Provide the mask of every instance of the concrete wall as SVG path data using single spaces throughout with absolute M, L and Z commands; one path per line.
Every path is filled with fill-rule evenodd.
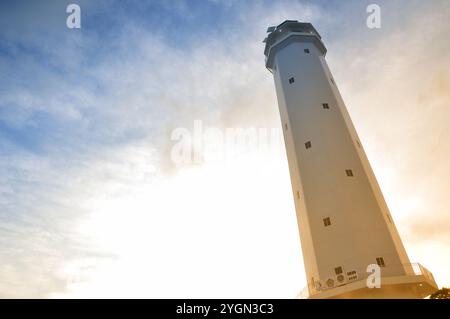
M 309 42 L 293 42 L 275 53 L 273 70 L 291 178 L 293 195 L 296 209 L 308 282 L 336 278 L 335 267 L 342 267 L 344 271 L 359 270 L 377 262 L 376 257 L 383 257 L 387 270 L 396 273 L 382 275 L 401 275 L 405 271 L 398 265 L 410 263 L 371 168 L 344 104 L 322 54 L 314 44 Z M 324 218 L 330 218 L 331 226 L 324 227 Z M 347 176 L 346 170 L 352 170 L 353 177 Z M 304 145 L 308 142 L 312 142 L 309 150 Z M 327 103 L 330 109 L 324 109 L 322 103 Z M 294 78 L 294 83 L 289 83 L 289 78 Z M 304 49 L 308 49 L 310 53 L 305 53 Z

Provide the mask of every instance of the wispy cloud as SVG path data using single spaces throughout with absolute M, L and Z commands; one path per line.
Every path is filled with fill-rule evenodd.
M 195 118 L 215 127 L 279 127 L 279 117 L 271 75 L 264 68 L 262 39 L 266 27 L 287 19 L 309 20 L 317 25 L 329 48 L 328 59 L 402 234 L 410 250 L 420 259 L 422 250 L 412 232 L 423 232 L 423 238 L 436 225 L 448 222 L 446 191 L 448 149 L 444 145 L 448 97 L 449 65 L 440 59 L 440 51 L 448 48 L 448 42 L 435 40 L 448 33 L 448 5 L 438 1 L 428 9 L 417 2 L 409 2 L 399 24 L 390 12 L 396 5 L 383 3 L 387 24 L 375 35 L 364 28 L 364 5 L 333 3 L 333 11 L 322 3 L 280 2 L 223 3 L 214 1 L 203 7 L 190 8 L 183 0 L 168 7 L 164 1 L 144 3 L 131 1 L 127 10 L 118 2 L 91 4 L 82 2 L 84 28 L 72 32 L 64 28 L 66 15 L 63 5 L 52 3 L 37 9 L 39 19 L 17 8 L 10 10 L 16 17 L 2 20 L 3 41 L 0 47 L 0 177 L 0 296 L 26 297 L 70 296 L 173 296 L 183 297 L 232 296 L 295 296 L 303 280 L 300 252 L 284 154 L 268 154 L 263 163 L 241 161 L 224 171 L 222 165 L 179 172 L 169 158 L 171 130 L 176 127 L 192 127 Z M 415 223 L 429 212 L 435 212 L 428 229 Z M 261 288 L 260 277 L 269 273 L 278 280 Z M 423 261 L 433 270 L 448 265 L 448 259 L 439 264 Z M 234 290 L 245 277 L 251 284 L 249 289 Z M 221 285 L 208 283 L 219 275 Z M 32 31 L 40 25 L 47 33 Z M 421 197 L 409 206 L 404 203 Z

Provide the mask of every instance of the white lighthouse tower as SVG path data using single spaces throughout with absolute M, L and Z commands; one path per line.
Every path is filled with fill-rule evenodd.
M 319 34 L 311 24 L 288 20 L 275 27 L 269 27 L 265 44 L 266 67 L 273 73 L 284 135 L 307 280 L 307 286 L 301 295 L 311 298 L 423 298 L 438 289 L 431 273 L 419 264 L 411 264 L 357 134 L 325 60 L 326 49 Z M 378 265 L 381 275 L 381 288 L 369 288 L 366 279 L 374 277 L 367 269 L 369 265 Z

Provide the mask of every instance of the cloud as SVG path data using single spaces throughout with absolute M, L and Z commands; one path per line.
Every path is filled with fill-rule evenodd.
M 450 101 L 448 81 L 450 77 L 450 64 L 442 60 L 442 53 L 450 50 L 450 42 L 442 40 L 450 30 L 448 23 L 449 6 L 444 2 L 434 2 L 435 6 L 423 6 L 416 2 L 410 2 L 408 6 L 393 7 L 386 3 L 381 4 L 382 12 L 382 28 L 377 31 L 358 29 L 349 32 L 358 33 L 359 45 L 354 45 L 355 38 L 331 41 L 328 60 L 376 175 L 412 262 L 422 262 L 435 272 L 439 284 L 448 284 L 448 261 L 437 256 L 437 251 L 448 250 L 448 225 L 450 221 L 448 194 L 450 176 L 446 158 L 450 157 L 450 150 L 445 137 L 450 116 L 448 105 Z
M 27 297 L 121 295 L 128 291 L 127 296 L 209 296 L 235 296 L 239 280 L 246 277 L 261 295 L 294 296 L 302 286 L 301 259 L 285 159 L 269 154 L 260 165 L 255 157 L 250 163 L 244 161 L 223 172 L 221 166 L 179 170 L 170 161 L 170 132 L 177 127 L 191 128 L 196 118 L 213 127 L 279 127 L 279 118 L 272 77 L 265 68 L 262 41 L 266 27 L 291 18 L 316 23 L 329 49 L 328 60 L 374 168 L 401 232 L 414 255 L 421 256 L 413 231 L 429 235 L 435 222 L 445 225 L 448 220 L 446 190 L 448 149 L 443 143 L 430 142 L 444 140 L 448 99 L 448 65 L 441 62 L 440 52 L 447 49 L 449 42 L 439 41 L 447 32 L 445 3 L 439 3 L 424 12 L 416 1 L 406 8 L 403 25 L 389 19 L 390 4 L 381 5 L 387 16 L 386 27 L 375 35 L 365 29 L 363 16 L 353 4 L 336 4 L 338 11 L 356 18 L 346 22 L 323 4 L 284 1 L 275 3 L 212 3 L 205 9 L 190 10 L 183 1 L 174 8 L 158 2 L 126 10 L 118 3 L 81 6 L 86 15 L 81 32 L 70 33 L 56 21 L 29 21 L 26 31 L 7 23 L 0 65 L 2 79 L 0 89 L 0 177 L 0 260 L 0 296 Z M 419 227 L 412 216 L 423 217 L 425 208 L 438 212 L 428 226 Z M 260 287 L 260 277 L 269 271 L 283 280 Z M 199 269 L 210 278 L 223 275 L 222 286 L 198 280 Z M 35 33 L 32 26 L 42 23 L 52 33 Z M 258 295 L 253 288 L 240 292 L 247 297 Z M 163 14 L 159 20 L 153 10 Z M 229 261 L 241 260 L 240 265 Z
M 0 271 L 2 295 L 40 297 L 63 292 L 77 275 L 79 267 L 91 270 L 117 257 L 114 248 L 95 245 L 105 225 L 85 232 L 81 226 L 104 209 L 105 201 L 119 204 L 122 194 L 131 194 L 128 198 L 133 198 L 161 178 L 161 169 L 172 171 L 168 154 L 171 144 L 169 132 L 176 127 L 190 127 L 195 119 L 202 119 L 206 124 L 222 127 L 237 125 L 269 126 L 277 124 L 277 112 L 266 104 L 267 99 L 275 100 L 270 76 L 264 71 L 261 38 L 253 39 L 257 27 L 247 22 L 248 32 L 238 33 L 238 25 L 219 36 L 231 42 L 215 39 L 193 38 L 191 47 L 174 47 L 163 34 L 142 27 L 126 17 L 122 17 L 124 24 L 109 42 L 95 43 L 101 38 L 92 33 L 56 35 L 39 41 L 11 36 L 6 50 L 12 55 L 1 58 L 2 74 L 10 76 L 10 81 L 0 89 L 5 92 L 0 101 L 4 134 L 7 128 L 13 135 L 2 134 L 2 145 L 9 145 L 2 155 L 0 164 L 4 185 L 0 197 L 2 205 L 2 247 L 0 253 L 4 262 Z M 147 208 L 156 206 L 142 199 Z M 139 245 L 140 241 L 124 241 L 129 244 Z M 162 213 L 168 213 L 171 209 L 164 209 Z M 268 121 L 266 112 L 272 114 Z

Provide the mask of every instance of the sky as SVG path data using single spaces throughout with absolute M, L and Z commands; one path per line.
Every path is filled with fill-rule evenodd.
M 279 134 L 281 127 L 272 75 L 264 68 L 263 41 L 267 27 L 289 19 L 311 22 L 320 33 L 328 50 L 326 58 L 373 168 L 412 263 L 419 262 L 432 271 L 439 286 L 450 286 L 450 144 L 447 136 L 450 119 L 449 1 L 430 1 L 211 1 L 1 1 L 0 11 L 0 297 L 69 298 L 97 297 L 178 298 L 294 298 L 306 283 L 284 145 L 279 135 L 271 139 L 260 137 L 261 148 L 241 148 L 233 157 L 210 157 L 203 149 L 199 161 L 180 163 L 173 160 L 174 130 L 194 131 L 196 123 L 224 132 L 228 129 L 266 129 Z M 376 2 L 381 8 L 381 29 L 370 29 L 366 27 L 366 6 Z M 71 2 L 81 7 L 81 29 L 68 29 L 66 7 Z

